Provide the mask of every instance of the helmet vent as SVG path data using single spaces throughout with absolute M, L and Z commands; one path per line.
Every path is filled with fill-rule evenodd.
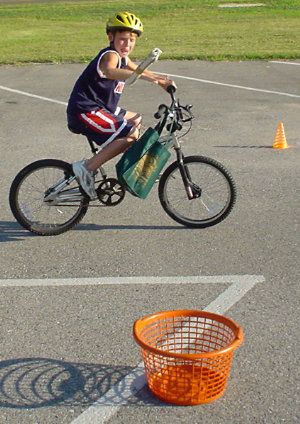
M 123 19 L 120 15 L 116 15 L 116 18 L 120 21 L 124 23 L 125 23 Z

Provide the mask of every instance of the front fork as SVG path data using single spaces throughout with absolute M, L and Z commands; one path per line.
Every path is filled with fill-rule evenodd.
M 201 189 L 199 186 L 192 182 L 190 173 L 188 168 L 184 163 L 184 156 L 180 148 L 175 148 L 175 150 L 177 158 L 178 165 L 183 182 L 189 201 L 190 200 L 201 197 Z

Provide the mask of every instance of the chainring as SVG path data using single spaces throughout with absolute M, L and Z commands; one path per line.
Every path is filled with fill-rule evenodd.
M 96 190 L 97 196 L 101 203 L 107 206 L 116 206 L 124 199 L 126 191 L 124 187 L 120 183 L 117 179 L 113 178 L 107 178 L 100 184 Z

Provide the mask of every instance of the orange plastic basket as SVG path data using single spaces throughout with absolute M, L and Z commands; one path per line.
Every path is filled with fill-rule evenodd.
M 243 342 L 243 332 L 240 326 L 229 318 L 209 312 L 193 310 L 177 310 L 175 311 L 165 311 L 138 319 L 134 324 L 133 332 L 135 340 L 140 346 L 143 359 L 148 386 L 155 396 L 164 401 L 180 405 L 193 405 L 212 402 L 224 393 L 229 374 L 234 351 Z

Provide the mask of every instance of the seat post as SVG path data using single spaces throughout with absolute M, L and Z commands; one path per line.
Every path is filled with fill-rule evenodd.
M 93 139 L 87 136 L 88 141 L 92 152 L 94 155 L 98 152 L 99 149 L 96 147 L 94 141 L 92 140 Z
M 86 136 L 90 145 L 92 153 L 95 155 L 99 150 L 101 148 L 96 147 L 95 143 L 90 137 Z M 100 166 L 99 170 L 103 179 L 106 180 L 107 178 L 107 174 L 103 166 Z

